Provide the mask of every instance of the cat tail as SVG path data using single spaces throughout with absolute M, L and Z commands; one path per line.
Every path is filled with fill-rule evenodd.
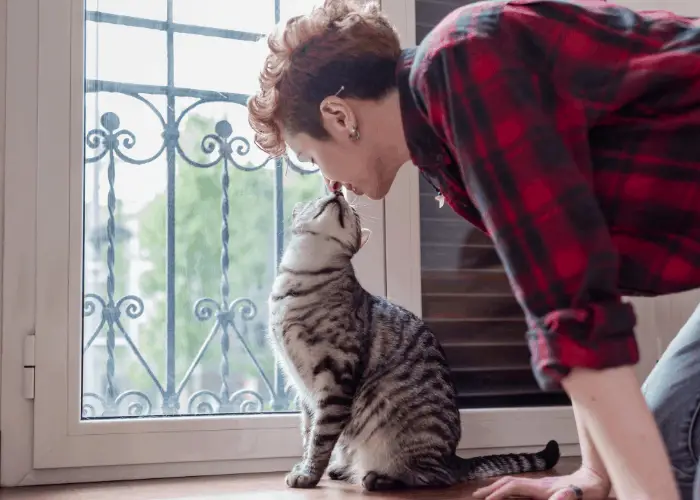
M 536 453 L 526 453 L 491 455 L 468 458 L 462 458 L 455 455 L 456 466 L 461 481 L 489 478 L 496 476 L 519 474 L 529 472 L 541 472 L 551 469 L 558 463 L 560 456 L 559 444 L 551 439 L 544 449 Z

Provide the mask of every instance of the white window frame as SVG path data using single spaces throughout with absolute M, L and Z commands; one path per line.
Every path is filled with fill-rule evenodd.
M 6 13 L 7 71 L 5 122 L 14 124 L 6 129 L 5 176 L 12 185 L 4 200 L 4 251 L 3 310 L 14 312 L 3 316 L 3 350 L 1 402 L 1 452 L 0 481 L 6 486 L 64 482 L 288 470 L 302 456 L 298 415 L 209 416 L 205 418 L 152 419 L 135 421 L 80 421 L 80 391 L 80 366 L 82 314 L 82 290 L 83 50 L 84 17 L 82 0 L 23 0 L 0 4 Z M 385 294 L 383 202 L 364 204 L 373 236 L 354 261 L 361 281 L 373 292 Z

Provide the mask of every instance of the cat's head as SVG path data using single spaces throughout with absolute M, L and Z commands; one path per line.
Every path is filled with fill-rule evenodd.
M 298 236 L 309 235 L 320 235 L 324 240 L 338 243 L 339 248 L 345 249 L 353 255 L 368 241 L 371 231 L 362 227 L 360 217 L 356 210 L 346 199 L 342 192 L 338 191 L 307 202 L 296 203 L 292 213 L 292 219 L 293 233 Z

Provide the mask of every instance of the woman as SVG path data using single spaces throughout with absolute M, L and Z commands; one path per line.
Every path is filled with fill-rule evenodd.
M 603 498 L 613 485 L 620 500 L 691 500 L 700 441 L 695 419 L 700 397 L 700 312 L 693 316 L 645 384 L 646 402 L 631 367 L 638 361 L 634 309 L 620 300 L 622 294 L 657 295 L 700 287 L 700 23 L 665 12 L 639 14 L 598 0 L 576 4 L 550 0 L 485 1 L 459 8 L 444 19 L 416 49 L 401 50 L 395 31 L 375 4 L 360 6 L 344 0 L 328 0 L 324 6 L 290 21 L 269 39 L 270 52 L 261 75 L 259 92 L 249 100 L 249 120 L 263 151 L 282 156 L 290 147 L 301 159 L 316 163 L 328 181 L 378 200 L 387 194 L 399 169 L 410 160 L 436 187 L 439 196 L 455 211 L 491 236 L 526 317 L 534 372 L 543 390 L 563 387 L 572 399 L 582 450 L 582 468 L 566 477 L 531 480 L 507 477 L 477 492 L 477 497 L 495 500 L 518 494 L 541 499 Z

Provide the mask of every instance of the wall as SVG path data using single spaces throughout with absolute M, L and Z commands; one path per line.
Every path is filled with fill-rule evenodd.
M 641 354 L 641 360 L 636 369 L 638 377 L 643 380 L 653 367 L 661 354 L 700 302 L 700 290 L 693 290 L 685 293 L 653 298 L 635 298 L 630 300 L 635 306 L 638 322 L 637 333 Z
M 6 37 L 7 33 L 6 28 L 7 0 L 0 0 L 0 242 L 4 242 L 4 173 L 5 151 L 5 110 L 6 82 L 5 78 L 6 62 Z M 0 330 L 2 323 L 2 314 L 3 266 L 3 245 L 0 243 Z M 0 374 L 1 368 L 3 347 L 0 343 Z M 0 332 L 0 342 L 4 336 Z

